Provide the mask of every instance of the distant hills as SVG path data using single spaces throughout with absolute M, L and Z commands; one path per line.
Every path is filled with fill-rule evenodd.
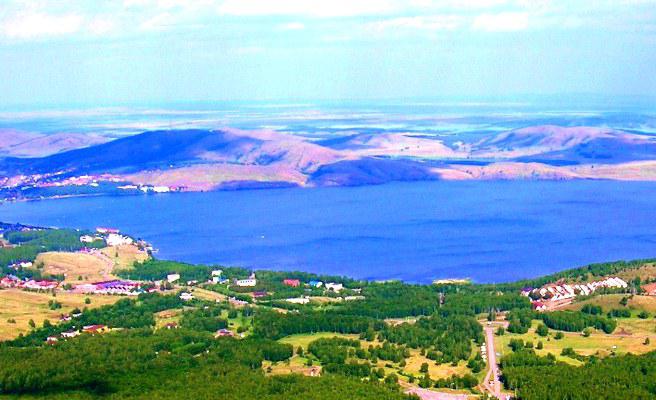
M 303 137 L 267 131 L 213 130 L 178 130 L 152 131 L 113 140 L 91 136 L 63 134 L 49 136 L 11 132 L 0 149 L 6 157 L 0 159 L 0 181 L 6 189 L 28 184 L 38 187 L 46 179 L 48 184 L 78 176 L 112 175 L 112 181 L 138 185 L 157 185 L 183 187 L 187 190 L 203 190 L 290 186 L 335 186 L 376 184 L 394 181 L 445 179 L 593 179 L 656 180 L 656 137 L 603 128 L 544 125 L 523 128 L 490 135 L 468 143 L 448 144 L 437 138 L 399 133 L 359 133 L 315 141 Z M 45 156 L 29 156 L 40 152 L 25 150 L 36 145 Z

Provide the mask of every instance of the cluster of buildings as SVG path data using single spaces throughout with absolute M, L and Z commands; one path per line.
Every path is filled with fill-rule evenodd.
M 129 245 L 134 243 L 133 239 L 125 235 L 121 235 L 118 229 L 102 227 L 98 227 L 96 230 L 97 235 L 83 235 L 79 237 L 80 242 L 85 243 L 92 243 L 96 241 L 103 241 L 109 246 Z
M 53 290 L 59 286 L 59 282 L 52 280 L 40 280 L 30 279 L 22 280 L 15 276 L 11 275 L 7 275 L 0 279 L 0 287 L 7 288 L 18 288 L 30 290 L 42 291 Z
M 60 337 L 63 339 L 68 339 L 76 337 L 82 334 L 88 334 L 92 335 L 99 334 L 103 334 L 109 332 L 111 330 L 108 326 L 100 324 L 91 325 L 83 326 L 82 329 L 74 329 L 60 333 Z M 46 338 L 46 344 L 54 344 L 59 341 L 59 337 L 55 336 L 50 336 Z
M 119 295 L 135 296 L 142 292 L 141 284 L 143 283 L 125 280 L 110 280 L 112 281 L 107 281 L 76 285 L 74 291 L 79 293 L 92 294 Z
M 325 288 L 325 289 L 337 293 L 344 289 L 344 285 L 340 283 L 329 282 L 325 284 Z M 283 282 L 284 285 L 292 287 L 298 287 L 302 284 L 299 279 L 284 279 Z M 315 280 L 310 280 L 307 285 L 314 288 L 319 288 L 324 286 L 323 282 Z
M 536 310 L 541 311 L 548 308 L 547 302 L 571 302 L 577 296 L 581 295 L 585 296 L 593 293 L 600 288 L 610 288 L 623 289 L 628 287 L 628 283 L 618 277 L 611 277 L 601 280 L 588 283 L 566 284 L 552 284 L 546 285 L 540 288 L 526 288 L 521 291 L 522 295 L 531 298 L 533 306 Z
M 138 190 L 144 193 L 165 193 L 182 191 L 187 188 L 183 186 L 174 186 L 152 185 L 142 185 L 126 184 L 117 187 L 118 189 L 123 190 L 133 190 L 137 191 Z

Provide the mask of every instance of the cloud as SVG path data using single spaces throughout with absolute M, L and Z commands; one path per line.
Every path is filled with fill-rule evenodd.
M 92 20 L 88 23 L 87 28 L 90 33 L 94 35 L 99 36 L 107 34 L 111 32 L 115 29 L 115 23 L 111 19 L 99 17 Z
M 6 19 L 2 30 L 7 37 L 19 39 L 28 39 L 47 36 L 57 36 L 69 34 L 79 31 L 82 26 L 83 20 L 81 16 L 72 14 L 68 15 L 51 15 L 38 13 L 38 14 L 19 15 Z
M 322 1 L 300 0 L 226 0 L 219 5 L 218 10 L 221 15 L 242 16 L 260 16 L 291 15 L 315 17 L 347 17 L 390 13 L 398 9 L 398 3 L 390 0 L 340 0 Z
M 288 31 L 295 30 L 301 30 L 305 28 L 304 24 L 300 22 L 289 22 L 291 23 L 282 24 L 278 26 L 279 29 Z
M 502 12 L 504 13 L 490 14 L 483 14 L 475 17 L 472 26 L 475 30 L 491 32 L 508 32 L 526 30 L 529 26 L 529 14 L 526 12 Z
M 437 30 L 453 30 L 458 28 L 462 22 L 462 17 L 453 15 L 441 15 L 439 16 L 421 16 L 396 18 L 375 22 L 368 25 L 370 29 L 382 31 L 384 30 L 401 28 L 412 29 L 436 31 Z

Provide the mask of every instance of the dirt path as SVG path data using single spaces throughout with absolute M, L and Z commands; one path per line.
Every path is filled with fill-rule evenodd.
M 409 384 L 400 382 L 404 389 L 404 393 L 417 395 L 420 399 L 425 400 L 467 400 L 471 397 L 466 394 L 462 394 L 450 393 L 434 391 L 433 390 L 416 387 Z

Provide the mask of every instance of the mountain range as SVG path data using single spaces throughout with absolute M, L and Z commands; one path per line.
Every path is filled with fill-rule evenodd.
M 492 134 L 467 142 L 447 143 L 437 137 L 398 133 L 360 133 L 317 139 L 270 131 L 247 131 L 232 129 L 208 130 L 175 130 L 151 131 L 111 140 L 103 137 L 77 135 L 27 135 L 14 130 L 0 146 L 0 175 L 5 187 L 18 187 L 27 183 L 37 186 L 45 180 L 50 184 L 81 176 L 111 176 L 113 181 L 139 185 L 181 186 L 187 190 L 205 190 L 281 186 L 334 186 L 376 184 L 392 181 L 443 179 L 589 179 L 656 180 L 656 137 L 648 135 L 594 127 L 567 127 L 544 125 L 529 127 Z

